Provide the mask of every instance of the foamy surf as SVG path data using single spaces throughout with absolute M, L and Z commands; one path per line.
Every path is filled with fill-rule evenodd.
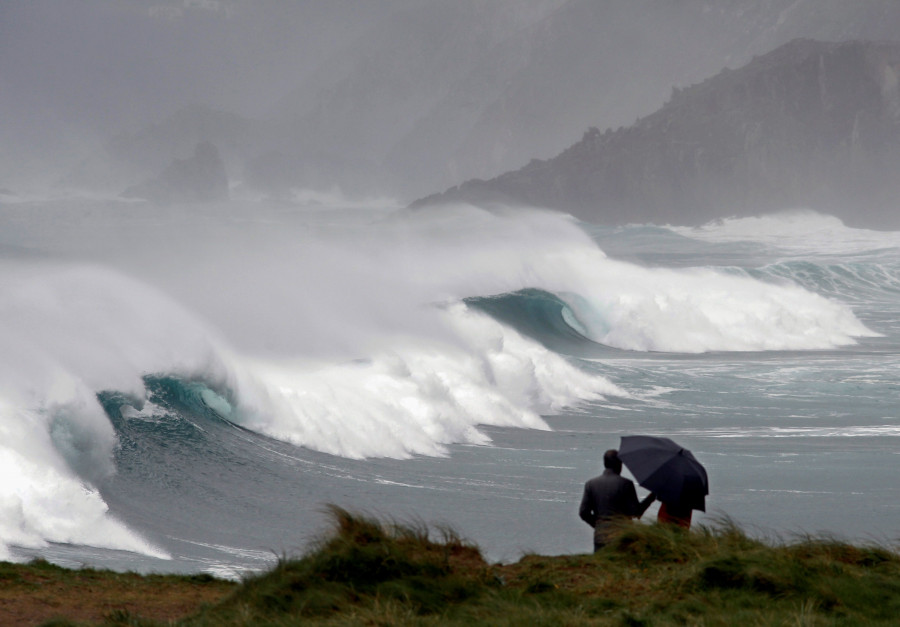
M 900 232 L 890 231 L 880 231 L 848 227 L 839 218 L 806 209 L 795 210 L 752 217 L 721 219 L 698 227 L 667 227 L 683 236 L 708 242 L 725 243 L 752 241 L 775 247 L 787 253 L 802 255 L 842 255 L 875 251 L 880 249 L 900 247 Z
M 144 393 L 142 374 L 161 368 L 206 368 L 213 348 L 205 334 L 198 333 L 192 318 L 157 292 L 110 271 L 96 267 L 40 262 L 0 263 L 0 349 L 0 435 L 0 469 L 4 478 L 0 493 L 0 551 L 8 558 L 10 545 L 37 548 L 53 543 L 81 544 L 136 552 L 164 559 L 168 554 L 150 544 L 113 517 L 95 485 L 114 471 L 113 452 L 116 445 L 115 432 L 97 398 L 98 391 L 112 388 L 140 399 Z
M 858 338 L 878 336 L 859 321 L 849 306 L 826 298 L 786 281 L 776 283 L 705 268 L 687 269 L 646 268 L 607 259 L 582 272 L 585 277 L 577 299 L 563 297 L 590 338 L 596 342 L 627 350 L 669 352 L 805 350 L 827 349 L 854 344 Z
M 448 326 L 458 334 L 458 342 L 396 337 L 392 349 L 360 361 L 323 365 L 253 362 L 248 369 L 252 375 L 240 388 L 242 425 L 294 444 L 345 457 L 360 458 L 377 456 L 405 458 L 415 455 L 445 456 L 449 443 L 489 444 L 491 439 L 478 429 L 478 425 L 549 429 L 541 416 L 587 399 L 598 400 L 604 395 L 628 395 L 624 390 L 604 378 L 584 372 L 561 357 L 495 321 L 458 303 L 439 312 Z
M 154 546 L 112 516 L 106 503 L 90 482 L 75 473 L 59 449 L 75 444 L 73 438 L 88 449 L 109 443 L 108 433 L 101 427 L 102 434 L 91 433 L 71 422 L 61 422 L 59 415 L 65 415 L 67 421 L 72 421 L 76 412 L 97 411 L 97 408 L 61 403 L 55 407 L 57 417 L 52 419 L 48 430 L 46 411 L 27 411 L 0 397 L 0 472 L 4 479 L 0 487 L 0 559 L 16 559 L 10 551 L 11 546 L 39 549 L 54 543 L 84 545 L 129 551 L 160 559 L 169 559 L 168 553 Z
M 599 376 L 521 332 L 461 302 L 473 298 L 540 290 L 563 309 L 553 324 L 568 324 L 574 337 L 633 351 L 703 352 L 835 348 L 872 334 L 846 305 L 784 280 L 754 278 L 745 272 L 707 268 L 650 268 L 609 258 L 572 218 L 543 212 L 487 212 L 471 207 L 448 209 L 439 215 L 378 212 L 376 217 L 349 212 L 340 219 L 248 214 L 247 220 L 233 220 L 240 208 L 233 207 L 225 220 L 170 213 L 152 218 L 116 213 L 79 226 L 97 241 L 56 234 L 74 255 L 108 255 L 94 263 L 0 259 L 0 409 L 4 436 L 0 459 L 7 483 L 0 494 L 0 547 L 69 543 L 127 550 L 158 557 L 166 555 L 113 517 L 96 486 L 112 472 L 117 435 L 96 395 L 111 392 L 131 401 L 118 405 L 122 419 L 150 423 L 173 419 L 171 410 L 148 399 L 147 377 L 177 377 L 187 382 L 198 403 L 221 418 L 261 434 L 316 451 L 351 459 L 447 456 L 453 444 L 491 445 L 486 426 L 547 430 L 546 416 L 590 400 L 595 408 L 642 401 L 630 392 L 628 382 Z M 29 233 L 37 241 L 50 236 L 39 222 Z M 100 244 L 127 242 L 118 249 Z

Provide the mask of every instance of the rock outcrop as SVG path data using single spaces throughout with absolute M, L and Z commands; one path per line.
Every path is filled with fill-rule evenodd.
M 204 141 L 197 144 L 193 156 L 186 159 L 176 159 L 157 177 L 138 185 L 129 188 L 121 195 L 132 198 L 141 198 L 161 204 L 180 202 L 211 202 L 225 200 L 229 197 L 228 177 L 222 160 L 217 149 L 211 142 Z
M 578 143 L 545 162 L 534 160 L 525 167 L 490 180 L 473 180 L 417 202 L 412 206 L 460 201 L 517 203 L 561 209 L 589 221 L 603 223 L 644 222 L 694 224 L 732 215 L 753 215 L 790 208 L 807 207 L 836 215 L 852 225 L 900 228 L 900 44 L 864 42 L 829 43 L 797 39 L 735 70 L 725 70 L 704 82 L 682 90 L 674 90 L 670 101 L 655 113 L 637 121 L 633 126 L 604 132 L 591 128 Z
M 265 123 L 201 105 L 190 105 L 136 131 L 119 133 L 109 139 L 99 148 L 93 151 L 57 182 L 57 186 L 66 189 L 79 189 L 111 192 L 139 186 L 160 173 L 177 159 L 190 155 L 199 143 L 206 141 L 214 145 L 228 172 L 235 178 L 239 179 L 245 162 L 258 152 L 267 143 L 269 131 Z

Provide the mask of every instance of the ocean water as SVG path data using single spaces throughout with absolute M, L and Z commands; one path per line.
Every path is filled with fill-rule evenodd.
M 606 229 L 551 212 L 463 206 L 413 212 L 379 201 L 357 203 L 306 196 L 289 203 L 239 199 L 222 205 L 166 208 L 105 198 L 6 198 L 0 207 L 0 559 L 24 560 L 38 555 L 69 567 L 84 564 L 149 572 L 208 572 L 229 578 L 270 565 L 280 555 L 298 553 L 327 529 L 327 503 L 400 520 L 451 526 L 495 560 L 514 560 L 526 552 L 553 554 L 589 552 L 592 532 L 576 516 L 583 482 L 600 470 L 600 457 L 624 435 L 642 433 L 669 436 L 690 449 L 707 468 L 711 485 L 703 525 L 728 515 L 754 535 L 779 539 L 810 532 L 893 545 L 900 536 L 900 233 L 860 230 L 811 211 L 721 221 L 698 228 L 641 225 Z

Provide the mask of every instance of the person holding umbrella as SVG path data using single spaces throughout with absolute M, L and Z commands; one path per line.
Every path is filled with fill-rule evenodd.
M 594 553 L 603 547 L 609 539 L 611 532 L 620 521 L 632 518 L 640 518 L 655 498 L 653 492 L 642 501 L 638 501 L 633 481 L 620 476 L 622 463 L 615 448 L 606 451 L 603 458 L 604 472 L 599 476 L 585 482 L 583 497 L 579 509 L 580 518 L 594 529 Z
M 668 438 L 648 436 L 622 436 L 619 455 L 640 485 L 654 492 L 662 503 L 658 515 L 658 522 L 677 525 L 689 529 L 693 509 L 705 511 L 705 497 L 708 493 L 708 478 L 705 469 L 691 452 Z

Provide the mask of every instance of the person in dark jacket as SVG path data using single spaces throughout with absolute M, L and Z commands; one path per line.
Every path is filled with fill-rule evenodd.
M 633 518 L 640 518 L 656 497 L 652 492 L 643 501 L 638 501 L 633 481 L 620 476 L 622 463 L 615 448 L 605 451 L 603 459 L 604 471 L 601 475 L 589 480 L 585 483 L 583 496 L 579 509 L 580 518 L 594 528 L 594 548 L 595 552 L 605 545 L 608 539 L 610 530 L 615 526 L 615 521 Z

